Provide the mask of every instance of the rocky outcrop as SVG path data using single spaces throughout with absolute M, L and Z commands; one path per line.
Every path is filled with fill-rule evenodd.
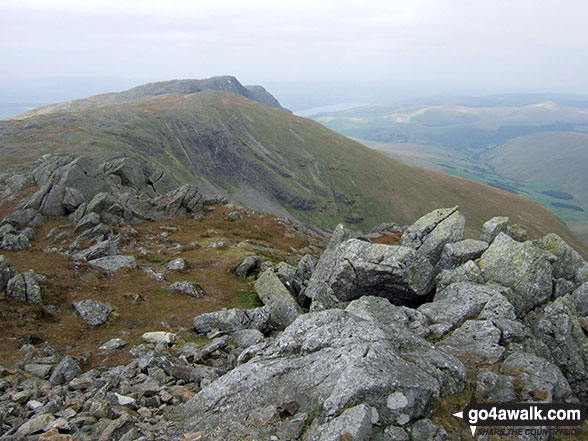
M 486 282 L 493 282 L 512 289 L 513 294 L 508 296 L 516 311 L 518 316 L 523 315 L 551 299 L 553 292 L 553 268 L 552 263 L 557 259 L 554 255 L 536 247 L 530 242 L 521 243 L 514 240 L 505 234 L 500 232 L 489 248 L 483 254 L 478 263 L 483 277 Z
M 174 216 L 183 216 L 201 211 L 204 199 L 196 186 L 188 184 L 171 191 L 168 180 L 161 175 L 154 182 L 167 184 L 158 186 L 158 192 L 151 178 L 155 173 L 147 165 L 121 157 L 111 159 L 101 164 L 87 157 L 63 154 L 44 156 L 30 166 L 30 173 L 33 178 L 31 185 L 37 185 L 40 189 L 23 202 L 24 210 L 17 211 L 4 220 L 19 229 L 26 225 L 37 225 L 43 221 L 42 215 L 51 216 L 60 216 L 69 215 L 77 223 L 83 219 L 76 228 L 78 232 L 98 224 L 100 220 L 113 224 L 124 221 L 149 220 L 160 220 Z M 161 193 L 164 188 L 165 194 Z
M 349 239 L 335 246 L 321 257 L 304 293 L 315 302 L 325 303 L 323 299 L 333 299 L 337 302 L 347 302 L 365 295 L 372 295 L 385 297 L 398 304 L 414 304 L 419 302 L 419 298 L 429 293 L 432 287 L 433 268 L 429 260 L 410 247 L 373 244 L 355 239 Z M 326 307 L 332 306 L 333 302 L 327 302 Z
M 0 411 L 8 401 L 12 410 L 0 424 L 12 433 L 50 432 L 49 425 L 40 429 L 39 415 L 50 415 L 47 420 L 89 439 L 186 439 L 190 436 L 213 440 L 271 439 L 301 441 L 355 439 L 375 440 L 460 439 L 454 429 L 439 423 L 438 404 L 452 394 L 470 395 L 465 378 L 472 379 L 476 394 L 491 402 L 564 402 L 588 404 L 588 282 L 585 278 L 586 261 L 556 235 L 525 241 L 523 231 L 500 220 L 487 224 L 487 242 L 462 239 L 463 218 L 455 208 L 428 214 L 408 228 L 405 245 L 384 245 L 353 237 L 343 226 L 338 226 L 327 249 L 317 261 L 308 254 L 298 262 L 262 263 L 257 255 L 239 265 L 238 275 L 254 280 L 263 308 L 222 310 L 199 315 L 192 322 L 198 338 L 184 340 L 186 329 L 171 330 L 166 322 L 161 324 L 165 331 L 143 333 L 143 344 L 129 349 L 133 361 L 124 366 L 82 373 L 77 359 L 55 355 L 40 357 L 27 354 L 21 369 L 40 380 L 50 379 L 45 398 L 26 384 L 19 390 L 0 376 Z M 0 282 L 23 301 L 38 279 L 33 273 L 17 274 L 6 259 L 0 256 Z M 110 228 L 101 223 L 80 233 L 80 237 L 101 237 L 103 245 L 79 256 L 90 256 L 101 251 L 118 253 L 118 239 L 112 238 Z M 109 330 L 108 317 L 112 309 L 95 301 L 74 306 L 89 324 L 105 323 L 102 329 Z M 114 339 L 99 348 L 107 356 L 125 350 L 125 342 Z M 163 271 L 186 271 L 188 263 L 174 258 Z M 69 414 L 73 397 L 91 402 Z M 179 282 L 198 295 L 202 292 L 191 282 Z M 40 405 L 48 407 L 42 411 L 26 411 Z M 227 277 L 253 284 L 228 272 Z M 61 400 L 48 399 L 59 390 Z M 33 340 L 23 340 L 27 352 Z M 115 253 L 108 261 L 125 257 Z
M 95 300 L 81 300 L 83 301 L 75 302 L 73 305 L 76 310 L 81 317 L 88 325 L 95 326 L 101 325 L 105 323 L 114 309 L 109 305 Z
M 279 329 L 284 329 L 289 325 L 303 312 L 301 307 L 276 274 L 271 270 L 266 270 L 260 275 L 255 284 L 255 289 L 260 299 L 267 307 L 270 314 L 270 321 Z
M 331 421 L 348 408 L 363 404 L 374 409 L 380 424 L 404 424 L 430 414 L 441 396 L 461 390 L 465 383 L 465 370 L 460 362 L 400 326 L 385 325 L 377 321 L 367 321 L 341 310 L 331 310 L 302 315 L 279 336 L 274 344 L 256 349 L 251 359 L 220 378 L 179 409 L 177 413 L 191 415 L 185 428 L 203 430 L 214 439 L 240 439 L 261 434 L 253 422 L 251 416 L 267 410 L 270 414 L 264 426 L 271 422 L 271 416 L 283 403 L 296 402 L 299 406 L 299 412 L 312 413 L 320 412 L 318 423 L 336 425 Z M 316 433 L 323 433 L 323 429 L 316 428 Z
M 444 209 L 438 209 L 422 217 L 405 231 L 402 237 L 402 245 L 419 250 L 421 254 L 428 258 L 434 266 L 437 263 L 446 244 L 459 241 L 463 239 L 465 224 L 465 217 L 458 211 L 458 207 Z

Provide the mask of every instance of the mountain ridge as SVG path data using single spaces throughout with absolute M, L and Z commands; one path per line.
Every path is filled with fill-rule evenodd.
M 94 107 L 89 103 L 86 110 L 52 112 L 28 116 L 23 119 L 0 122 L 1 153 L 5 159 L 4 168 L 26 161 L 31 161 L 46 153 L 72 153 L 107 159 L 120 155 L 136 161 L 145 169 L 146 176 L 156 170 L 163 170 L 170 181 L 168 191 L 182 183 L 196 183 L 205 193 L 222 195 L 253 209 L 293 217 L 328 231 L 342 220 L 366 232 L 381 222 L 393 221 L 405 225 L 438 206 L 460 205 L 472 223 L 467 228 L 470 236 L 475 236 L 485 220 L 496 215 L 508 215 L 513 222 L 524 224 L 532 235 L 539 236 L 555 231 L 583 252 L 583 246 L 558 219 L 542 207 L 522 197 L 454 177 L 407 166 L 373 151 L 314 122 L 231 93 L 208 90 L 190 95 L 168 94 Z

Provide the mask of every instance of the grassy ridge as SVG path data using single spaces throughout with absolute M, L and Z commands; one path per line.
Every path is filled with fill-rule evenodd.
M 200 177 L 239 201 L 245 191 L 254 191 L 258 199 L 246 203 L 256 209 L 272 204 L 311 224 L 324 228 L 333 228 L 338 222 L 346 221 L 365 231 L 386 220 L 408 225 L 426 212 L 439 207 L 459 205 L 468 219 L 468 234 L 475 235 L 484 221 L 496 215 L 507 215 L 515 222 L 522 223 L 534 237 L 555 231 L 583 252 L 582 245 L 562 222 L 542 206 L 521 196 L 440 173 L 408 166 L 374 151 L 319 124 L 232 94 L 216 92 L 203 92 L 191 95 L 166 95 L 135 102 L 104 106 L 90 111 L 41 115 L 21 121 L 10 121 L 1 124 L 2 154 L 8 164 L 56 151 L 69 151 L 104 157 L 122 153 L 142 159 L 176 177 L 178 182 L 197 181 Z

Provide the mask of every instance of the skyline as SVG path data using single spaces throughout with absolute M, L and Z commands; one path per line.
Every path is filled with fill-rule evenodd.
M 155 0 L 137 1 L 92 0 L 81 2 L 62 0 L 24 0 L 17 3 L 1 0 L 0 5 L 0 56 L 6 61 L 0 79 L 4 85 L 4 96 L 24 90 L 34 90 L 35 81 L 88 81 L 89 93 L 120 90 L 147 82 L 181 78 L 205 78 L 218 75 L 234 75 L 244 84 L 261 84 L 286 103 L 289 95 L 323 93 L 325 101 L 361 100 L 361 97 L 430 94 L 481 94 L 521 92 L 584 93 L 588 88 L 587 64 L 588 34 L 585 30 L 588 8 L 576 0 L 536 2 L 530 0 L 469 2 L 461 0 L 368 1 L 251 1 L 246 4 L 236 1 L 209 2 L 176 0 L 163 3 Z M 353 86 L 360 90 L 346 97 Z

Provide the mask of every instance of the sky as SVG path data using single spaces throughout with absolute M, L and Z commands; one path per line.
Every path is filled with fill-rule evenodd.
M 104 92 L 147 82 L 179 78 L 205 78 L 217 75 L 234 74 L 243 84 L 262 84 L 284 101 L 313 95 L 322 97 L 325 105 L 337 103 L 397 94 L 480 94 L 510 92 L 546 92 L 585 93 L 588 89 L 588 8 L 583 0 L 312 0 L 127 0 L 0 0 L 0 81 L 5 99 L 33 98 L 48 81 L 57 89 L 86 84 L 89 91 Z

